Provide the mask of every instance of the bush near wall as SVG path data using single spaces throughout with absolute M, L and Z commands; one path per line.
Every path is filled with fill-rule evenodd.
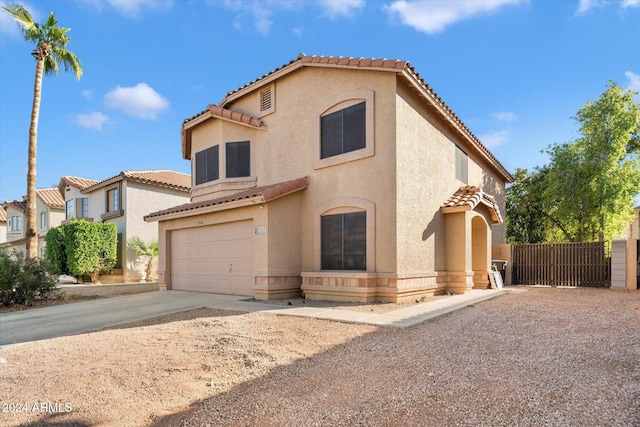
M 67 264 L 67 260 L 65 247 L 64 226 L 61 226 L 50 229 L 45 237 L 46 246 L 45 247 L 45 258 L 48 262 L 48 268 L 50 273 L 56 275 L 71 275 L 71 273 L 68 269 Z
M 8 305 L 19 304 L 30 306 L 35 298 L 47 298 L 52 291 L 55 290 L 57 278 L 48 274 L 44 265 L 38 260 L 25 260 L 23 253 L 14 253 L 10 254 L 4 251 L 0 251 L 0 305 Z
M 65 272 L 76 277 L 89 275 L 93 283 L 97 283 L 100 274 L 108 272 L 114 268 L 117 258 L 117 230 L 115 224 L 109 223 L 96 223 L 77 220 L 48 231 L 47 238 L 46 258 L 52 265 L 52 272 Z M 56 229 L 51 239 L 53 246 L 49 249 L 49 234 Z

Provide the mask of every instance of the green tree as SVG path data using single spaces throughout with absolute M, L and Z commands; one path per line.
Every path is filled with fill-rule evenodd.
M 549 213 L 561 231 L 563 239 L 569 241 L 582 241 L 609 240 L 620 234 L 632 219 L 634 198 L 640 191 L 640 148 L 638 142 L 640 135 L 640 106 L 632 100 L 635 92 L 619 88 L 614 82 L 610 82 L 605 92 L 594 102 L 589 101 L 579 110 L 576 117 L 582 136 L 573 142 L 553 146 L 547 151 L 551 157 L 548 187 L 545 196 L 551 209 Z
M 117 257 L 117 232 L 116 225 L 112 223 L 95 223 L 81 220 L 77 220 L 64 225 L 65 250 L 67 261 L 67 268 L 75 277 L 90 275 L 92 283 L 97 283 L 101 274 L 112 270 L 116 263 Z
M 59 70 L 59 63 L 63 64 L 65 71 L 72 69 L 77 80 L 82 76 L 82 69 L 79 59 L 70 51 L 66 47 L 70 39 L 67 34 L 71 29 L 58 26 L 58 22 L 53 13 L 49 14 L 48 18 L 44 24 L 35 23 L 29 11 L 21 5 L 15 4 L 3 5 L 3 9 L 20 25 L 25 41 L 36 43 L 36 48 L 31 53 L 36 62 L 34 90 L 29 135 L 26 206 L 25 212 L 26 220 L 26 259 L 35 259 L 37 255 L 36 212 L 36 168 L 37 146 L 37 134 L 41 97 L 43 75 L 58 74 Z
M 532 173 L 520 170 L 516 174 L 516 180 L 507 190 L 507 239 L 514 243 L 534 243 L 540 240 L 552 242 L 608 241 L 620 234 L 632 219 L 634 198 L 640 191 L 640 106 L 633 101 L 634 91 L 622 89 L 610 81 L 605 92 L 594 102 L 588 101 L 578 112 L 575 119 L 580 126 L 581 137 L 574 141 L 550 146 L 547 150 L 551 162 Z
M 145 271 L 145 281 L 149 283 L 152 279 L 152 269 L 153 261 L 158 255 L 158 243 L 155 241 L 153 241 L 148 245 L 137 236 L 132 236 L 128 241 L 128 247 L 135 252 L 138 257 L 145 257 L 147 260 Z
M 528 170 L 518 168 L 514 176 L 514 181 L 506 190 L 506 226 L 507 242 L 512 244 L 539 243 L 547 241 L 547 233 L 550 227 L 549 220 L 545 215 L 546 205 L 543 196 L 547 183 L 545 170 L 529 172 Z

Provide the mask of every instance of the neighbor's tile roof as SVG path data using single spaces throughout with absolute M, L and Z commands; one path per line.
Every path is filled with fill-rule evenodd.
M 482 203 L 491 209 L 495 215 L 492 219 L 494 223 L 502 223 L 503 219 L 496 201 L 495 198 L 483 192 L 482 190 L 475 186 L 462 186 L 441 206 L 446 213 L 449 207 L 451 212 L 456 208 L 466 208 L 472 210 L 476 208 L 478 204 Z
M 23 200 L 12 200 L 10 201 L 6 201 L 2 204 L 5 209 L 6 209 L 10 207 L 17 210 L 24 212 L 26 209 L 26 202 Z
M 37 189 L 37 195 L 42 201 L 46 206 L 54 208 L 61 208 L 61 209 L 65 207 L 65 200 L 62 196 L 61 192 L 58 188 L 54 187 L 54 188 L 41 189 Z
M 178 190 L 189 191 L 191 187 L 191 176 L 186 174 L 170 170 L 144 170 L 132 171 L 129 170 L 121 172 L 117 175 L 96 183 L 93 185 L 84 189 L 83 192 L 90 192 L 110 183 L 126 179 L 132 181 L 163 187 L 167 187 Z
M 2 206 L 0 206 L 0 223 L 6 223 L 7 219 L 6 214 L 6 212 Z
M 71 186 L 82 190 L 90 186 L 94 185 L 99 182 L 91 179 L 87 179 L 73 176 L 63 176 L 58 186 L 59 188 L 63 185 Z
M 199 213 L 193 211 L 237 201 L 259 198 L 259 202 L 264 203 L 306 188 L 309 183 L 309 177 L 304 177 L 275 184 L 249 189 L 230 195 L 204 201 L 194 202 L 189 203 L 152 213 L 144 217 L 145 220 L 151 219 L 171 214 L 191 212 L 195 214 Z
M 301 52 L 296 59 L 292 60 L 235 90 L 229 91 L 216 108 L 225 110 L 228 103 L 241 96 L 245 91 L 251 91 L 276 79 L 283 75 L 303 67 L 359 68 L 364 69 L 396 72 L 408 82 L 410 86 L 417 90 L 422 98 L 435 107 L 440 115 L 451 122 L 454 126 L 469 142 L 472 147 L 494 167 L 507 182 L 513 182 L 513 177 L 499 161 L 479 139 L 462 121 L 442 99 L 426 82 L 408 61 L 370 58 L 363 58 L 323 56 L 307 55 Z M 185 120 L 182 127 L 182 152 L 185 159 L 190 158 L 190 139 L 185 131 L 184 125 L 209 112 L 213 106 L 209 106 L 207 110 Z M 260 121 L 250 116 L 249 120 L 253 120 Z

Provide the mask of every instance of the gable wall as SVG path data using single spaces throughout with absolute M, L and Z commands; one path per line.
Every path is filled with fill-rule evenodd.
M 407 275 L 431 274 L 445 269 L 445 222 L 439 207 L 461 186 L 466 185 L 475 185 L 497 198 L 504 216 L 504 183 L 496 177 L 495 173 L 485 170 L 486 166 L 464 141 L 457 138 L 452 130 L 437 115 L 423 107 L 423 101 L 402 82 L 398 80 L 397 105 L 398 134 L 397 139 L 398 151 L 397 156 L 398 232 L 398 270 Z M 468 170 L 468 184 L 459 181 L 455 176 L 455 146 L 453 140 L 469 155 Z M 494 242 L 504 243 L 504 226 L 492 226 L 492 237 Z

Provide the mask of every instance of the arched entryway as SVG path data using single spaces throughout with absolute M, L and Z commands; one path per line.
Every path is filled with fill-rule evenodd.
M 502 218 L 495 199 L 478 188 L 471 186 L 460 187 L 449 200 L 442 205 L 441 210 L 445 217 L 445 261 L 447 281 L 447 292 L 464 293 L 473 288 L 480 288 L 485 289 L 490 287 L 491 243 L 491 225 L 502 223 Z

